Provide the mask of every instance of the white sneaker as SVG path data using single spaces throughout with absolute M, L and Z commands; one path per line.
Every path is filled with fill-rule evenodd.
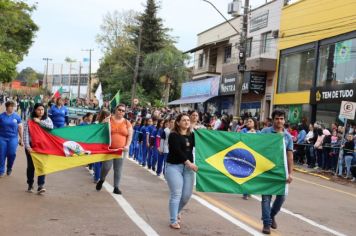
M 351 181 L 352 182 L 356 182 L 356 178 L 354 176 Z

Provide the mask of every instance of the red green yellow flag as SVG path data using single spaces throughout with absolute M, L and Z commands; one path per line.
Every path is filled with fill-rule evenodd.
M 67 127 L 51 130 L 47 130 L 41 127 L 36 123 L 30 120 L 28 124 L 30 133 L 32 151 L 31 155 L 35 168 L 35 172 L 37 176 L 44 175 L 55 172 L 79 166 L 88 165 L 86 164 L 110 160 L 116 158 L 120 158 L 122 155 L 122 150 L 114 150 L 110 149 L 110 128 L 108 123 L 102 124 L 96 124 L 84 126 Z
M 54 98 L 58 98 L 62 96 L 61 95 L 63 94 L 63 89 L 61 86 L 53 95 Z
M 197 175 L 197 182 L 196 187 L 197 191 L 249 194 L 284 195 L 288 192 L 286 181 L 287 177 L 286 153 L 283 136 L 276 134 L 247 134 L 231 132 L 204 130 L 199 130 L 195 132 L 195 161 L 199 168 Z

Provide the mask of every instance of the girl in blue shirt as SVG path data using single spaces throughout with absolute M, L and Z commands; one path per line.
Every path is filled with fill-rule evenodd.
M 5 174 L 5 163 L 7 158 L 7 168 L 6 173 L 8 176 L 12 174 L 12 169 L 16 156 L 16 151 L 18 144 L 23 145 L 22 137 L 23 129 L 20 116 L 13 111 L 15 111 L 16 103 L 13 101 L 8 101 L 5 103 L 6 111 L 0 115 L 0 177 L 3 177 Z M 20 141 L 18 138 L 19 135 Z
M 52 105 L 50 109 L 48 111 L 48 115 L 51 119 L 55 128 L 60 128 L 65 126 L 65 124 L 67 125 L 69 124 L 68 111 L 67 107 L 64 106 L 64 102 L 62 98 L 58 98 L 56 101 L 56 105 Z

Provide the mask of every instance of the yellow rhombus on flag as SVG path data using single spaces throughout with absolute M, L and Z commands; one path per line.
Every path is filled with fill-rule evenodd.
M 239 142 L 207 158 L 205 161 L 222 173 L 237 183 L 241 185 L 248 181 L 265 172 L 270 170 L 275 167 L 275 164 L 263 156 L 252 149 L 242 142 Z M 224 159 L 227 153 L 235 149 L 242 149 L 247 151 L 251 153 L 253 156 L 255 160 L 256 166 L 252 166 L 254 167 L 254 171 L 248 176 L 243 178 L 239 178 L 232 175 L 231 175 L 225 167 L 224 163 Z M 244 162 L 247 164 L 252 165 L 252 163 L 247 163 L 243 160 L 239 160 Z

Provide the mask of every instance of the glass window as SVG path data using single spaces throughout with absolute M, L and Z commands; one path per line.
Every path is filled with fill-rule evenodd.
M 231 59 L 231 45 L 226 47 L 225 46 L 224 53 L 224 63 L 229 63 Z
M 287 92 L 308 90 L 312 87 L 312 83 L 314 75 L 315 55 L 314 49 L 310 49 L 308 50 L 291 54 L 283 55 L 280 58 L 280 63 L 278 83 L 278 93 L 282 93 Z
M 204 59 L 204 54 L 202 53 L 200 54 L 199 55 L 198 67 L 201 68 L 203 67 Z
M 246 42 L 246 57 L 251 57 L 252 42 L 252 38 L 248 38 Z
M 319 62 L 318 69 L 317 86 L 323 86 L 328 85 L 330 86 L 339 84 L 356 83 L 356 38 L 347 40 L 328 45 L 321 46 L 319 50 Z
M 261 36 L 261 53 L 266 53 L 270 51 L 271 44 L 272 40 L 272 33 L 271 31 L 269 32 L 263 33 Z

